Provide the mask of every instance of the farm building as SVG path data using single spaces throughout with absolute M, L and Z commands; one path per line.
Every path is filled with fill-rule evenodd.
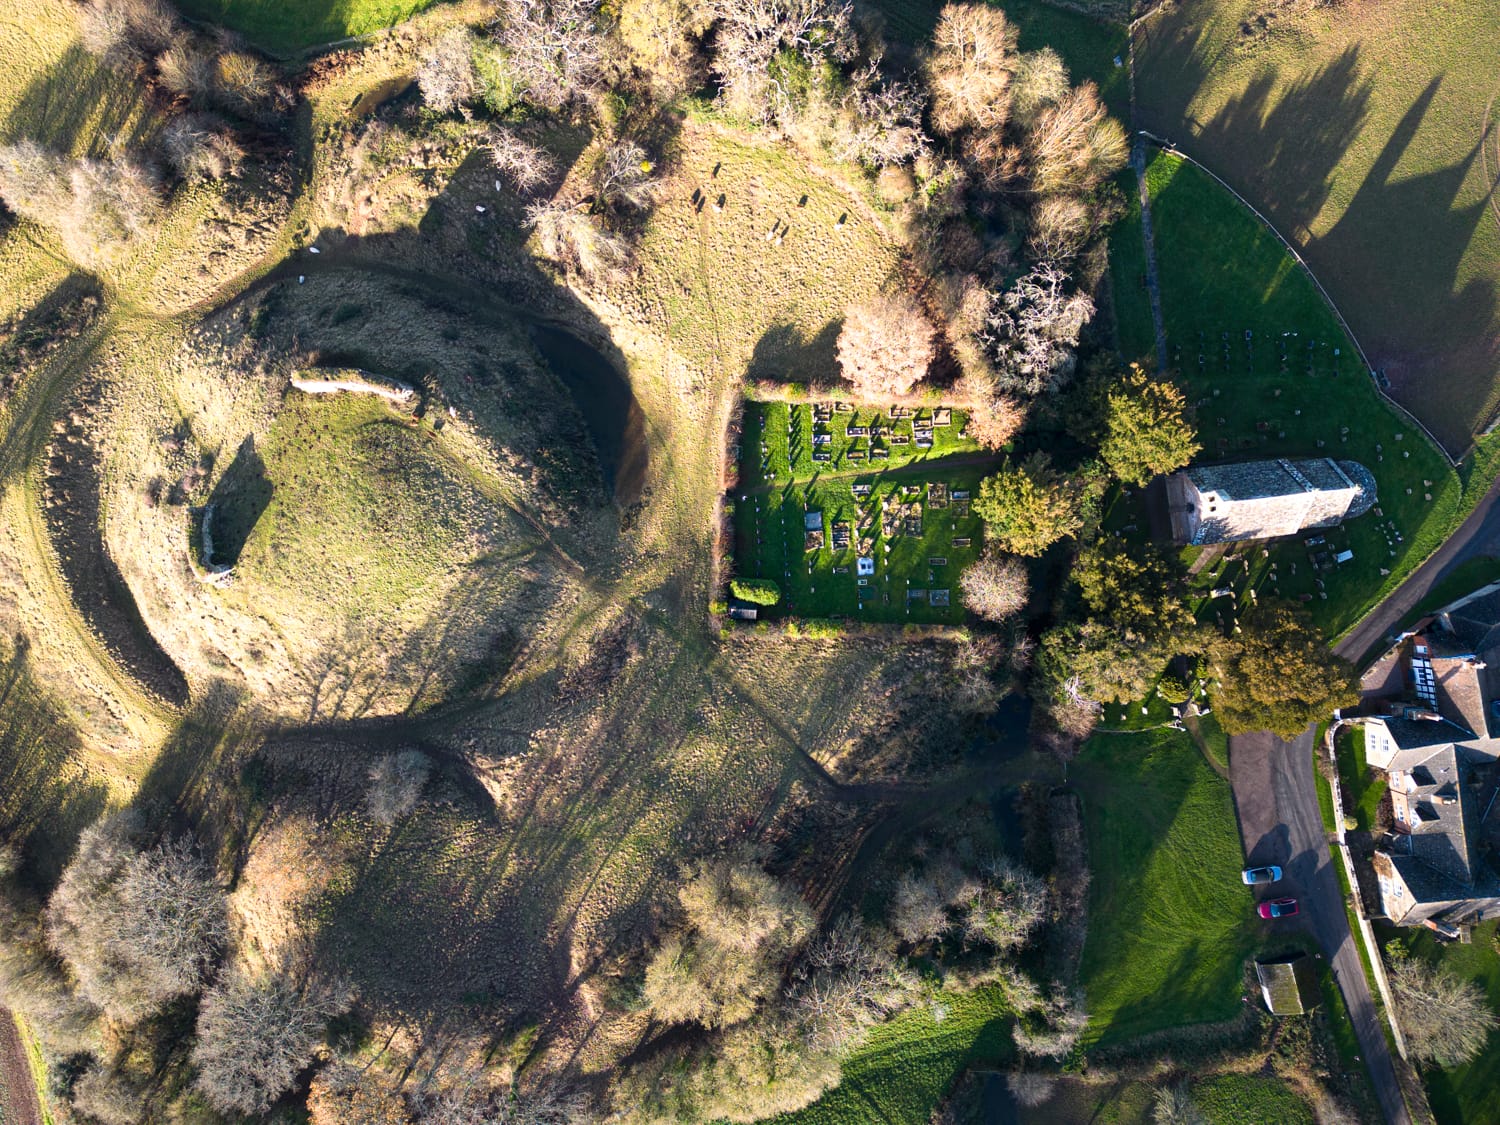
M 1289 536 L 1309 528 L 1328 527 L 1367 512 L 1375 503 L 1376 487 L 1372 474 L 1356 462 L 1319 458 L 1293 461 L 1286 459 L 1191 467 L 1167 478 L 1167 494 L 1174 537 L 1180 542 L 1198 545 Z
M 1256 962 L 1256 972 L 1266 1006 L 1271 1013 L 1278 1016 L 1301 1015 L 1318 1005 L 1320 999 L 1315 967 L 1311 958 L 1303 953 L 1290 956 Z

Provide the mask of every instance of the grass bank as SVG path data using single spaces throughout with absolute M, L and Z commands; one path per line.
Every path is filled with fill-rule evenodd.
M 289 54 L 311 47 L 392 27 L 432 6 L 438 0 L 178 0 L 178 6 L 188 17 L 224 27 L 241 34 L 258 46 L 279 54 Z
M 1007 1060 L 1013 1051 L 1010 1035 L 1010 1015 L 997 988 L 983 988 L 967 994 L 940 994 L 932 1005 L 908 1011 L 877 1029 L 868 1042 L 844 1063 L 841 1084 L 805 1110 L 772 1119 L 779 1125 L 857 1125 L 877 1120 L 888 1125 L 927 1125 L 935 1109 L 964 1069 L 971 1066 L 995 1066 Z
M 1090 899 L 1089 932 L 1080 969 L 1092 1019 L 1086 1038 L 1094 1044 L 1114 1043 L 1161 1029 L 1231 1018 L 1241 1010 L 1243 964 L 1256 943 L 1251 894 L 1239 881 L 1242 855 L 1229 788 L 1182 731 L 1161 730 L 1135 734 L 1100 734 L 1089 740 L 1070 773 L 1083 798 L 1093 880 Z

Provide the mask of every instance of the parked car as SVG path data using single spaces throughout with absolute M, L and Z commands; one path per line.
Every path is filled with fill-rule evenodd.
M 1261 919 L 1272 919 L 1292 916 L 1299 913 L 1299 908 L 1296 898 L 1283 898 L 1264 902 L 1258 904 L 1257 911 Z
M 1274 865 L 1268 865 L 1243 870 L 1242 875 L 1243 884 L 1250 885 L 1270 884 L 1281 880 L 1283 873 L 1281 867 Z

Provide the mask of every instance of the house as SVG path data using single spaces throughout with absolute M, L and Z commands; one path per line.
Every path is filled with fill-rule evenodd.
M 1320 458 L 1293 461 L 1286 459 L 1190 467 L 1167 478 L 1167 496 L 1174 537 L 1178 542 L 1198 545 L 1289 536 L 1309 528 L 1331 526 L 1366 513 L 1376 502 L 1376 482 L 1368 470 L 1356 462 Z
M 1391 809 L 1390 829 L 1381 837 L 1371 860 L 1384 913 L 1395 923 L 1443 928 L 1500 916 L 1500 871 L 1489 858 L 1500 839 L 1500 815 L 1495 797 L 1500 781 L 1500 685 L 1491 669 L 1500 658 L 1500 582 L 1471 593 L 1418 623 L 1418 631 L 1406 633 L 1362 674 L 1363 700 L 1357 714 L 1341 716 L 1363 727 L 1367 765 L 1385 774 Z
M 1320 995 L 1315 965 L 1307 955 L 1299 953 L 1289 956 L 1255 961 L 1257 977 L 1267 1009 L 1276 1016 L 1302 1015 L 1320 1003 Z

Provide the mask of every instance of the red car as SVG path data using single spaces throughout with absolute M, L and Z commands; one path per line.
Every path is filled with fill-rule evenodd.
M 1298 901 L 1293 898 L 1283 898 L 1260 903 L 1257 908 L 1257 912 L 1262 919 L 1272 919 L 1293 916 L 1299 913 Z

